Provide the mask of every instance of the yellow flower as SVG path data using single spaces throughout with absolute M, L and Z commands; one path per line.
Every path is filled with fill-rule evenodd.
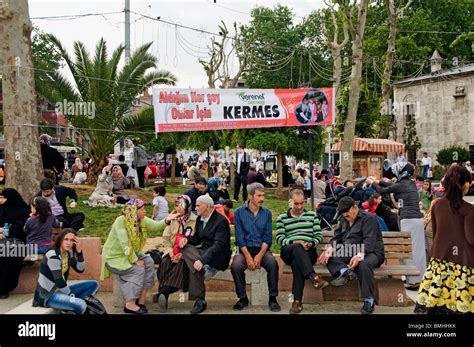
M 469 289 L 469 294 L 472 296 L 474 296 L 474 286 L 470 286 Z
M 454 271 L 455 276 L 458 277 L 461 275 L 461 271 L 457 269 Z
M 470 304 L 467 302 L 461 301 L 457 301 L 456 305 L 456 309 L 460 312 L 464 313 L 468 312 L 470 308 Z
M 449 277 L 446 281 L 446 285 L 447 287 L 452 289 L 454 288 L 456 284 L 453 278 Z M 440 284 L 436 283 L 438 284 L 436 285 L 441 285 L 441 282 Z
M 437 306 L 444 306 L 445 304 L 445 300 L 441 298 L 438 298 L 437 301 Z
M 453 311 L 456 311 L 457 307 L 456 302 L 454 299 L 449 299 L 451 300 L 446 300 L 445 303 L 447 308 Z
M 424 277 L 427 279 L 432 279 L 433 275 L 433 272 L 432 271 L 428 271 L 426 272 Z
M 450 293 L 448 289 L 445 287 L 442 288 L 443 292 L 442 296 L 444 299 L 448 299 L 450 297 Z
M 466 287 L 466 282 L 458 278 L 457 278 L 455 282 L 456 284 L 457 289 L 462 289 Z
M 437 301 L 436 298 L 435 298 L 430 295 L 429 295 L 426 300 L 426 307 L 433 307 L 435 306 Z
M 473 300 L 470 304 L 470 312 L 473 313 L 474 313 L 474 302 Z
M 474 285 L 474 275 L 471 275 L 468 279 L 468 283 L 471 285 Z
M 437 286 L 441 286 L 443 282 L 441 278 L 441 276 L 434 276 L 432 282 L 433 283 Z M 454 283 L 453 281 L 453 287 L 451 288 L 454 288 Z
M 417 302 L 421 305 L 426 305 L 427 295 L 426 293 L 421 293 L 418 295 Z
M 421 285 L 422 289 L 429 291 L 428 290 L 430 289 L 432 281 L 430 280 L 426 280 L 424 281 L 423 281 Z
M 429 290 L 429 295 L 431 295 L 435 297 L 440 297 L 442 294 L 442 290 L 441 288 L 431 287 Z
M 461 293 L 460 297 L 462 301 L 466 301 L 470 302 L 472 299 L 472 297 L 467 290 L 463 290 Z
M 439 269 L 444 271 L 446 268 L 447 267 L 443 264 L 441 264 L 439 268 L 441 268 Z

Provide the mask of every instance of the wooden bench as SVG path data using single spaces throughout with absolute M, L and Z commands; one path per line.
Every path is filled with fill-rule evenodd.
M 416 266 L 406 265 L 400 265 L 399 261 L 405 259 L 413 259 L 411 232 L 382 232 L 385 251 L 385 263 L 378 268 L 374 268 L 374 275 L 376 279 L 376 296 L 379 305 L 392 306 L 406 306 L 407 302 L 406 291 L 401 280 L 400 276 L 415 276 L 419 275 L 419 271 Z M 321 303 L 327 300 L 356 300 L 360 299 L 357 281 L 352 281 L 348 285 L 341 287 L 327 287 L 323 291 L 314 289 L 310 283 L 306 284 L 304 292 L 303 302 L 310 303 Z M 325 265 L 317 264 L 314 267 L 315 272 L 329 281 L 332 279 L 329 271 Z M 322 247 L 328 244 L 333 236 L 333 231 L 323 231 L 323 240 L 322 244 L 318 246 L 318 254 L 322 254 Z M 291 273 L 291 266 L 285 265 L 283 271 L 285 273 Z

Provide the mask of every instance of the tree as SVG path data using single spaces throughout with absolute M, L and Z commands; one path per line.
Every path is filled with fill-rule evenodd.
M 135 51 L 120 70 L 119 65 L 125 46 L 121 45 L 113 51 L 109 58 L 106 41 L 102 39 L 97 43 L 93 58 L 82 42 L 75 41 L 74 46 L 75 61 L 73 61 L 58 39 L 52 35 L 48 35 L 49 39 L 59 51 L 72 76 L 72 81 L 68 81 L 66 77 L 59 71 L 45 72 L 44 78 L 39 79 L 38 90 L 41 95 L 51 102 L 71 102 L 80 104 L 89 103 L 95 107 L 95 113 L 85 115 L 80 112 L 64 112 L 68 120 L 75 126 L 77 131 L 90 141 L 89 155 L 93 161 L 89 176 L 89 183 L 94 184 L 98 175 L 105 164 L 109 153 L 113 152 L 114 144 L 123 137 L 124 132 L 129 131 L 129 123 L 126 116 L 135 97 L 149 87 L 158 84 L 175 85 L 176 77 L 168 71 L 158 70 L 146 71 L 157 67 L 157 58 L 148 52 L 151 43 L 144 44 Z
M 382 125 L 380 128 L 380 132 L 379 136 L 382 138 L 387 138 L 389 134 L 391 119 L 391 115 L 390 100 L 392 92 L 392 83 L 391 79 L 392 77 L 393 63 L 396 47 L 397 21 L 400 15 L 402 15 L 409 7 L 412 4 L 413 0 L 408 0 L 406 4 L 401 3 L 399 7 L 395 8 L 395 0 L 385 0 L 386 4 L 387 12 L 389 23 L 389 33 L 387 42 L 388 42 L 384 67 L 384 70 L 381 88 L 382 90 L 382 107 L 381 111 L 382 119 Z
M 6 186 L 17 189 L 24 199 L 28 200 L 32 198 L 37 191 L 42 174 L 42 160 L 38 138 L 38 122 L 35 91 L 34 70 L 30 68 L 33 64 L 31 49 L 31 35 L 32 25 L 29 17 L 27 0 L 7 0 L 0 4 L 0 65 L 2 69 L 3 99 L 5 151 L 7 173 Z
M 353 9 L 342 3 L 338 4 L 343 7 L 344 15 L 349 24 L 352 40 L 352 67 L 350 84 L 349 89 L 349 95 L 348 108 L 343 137 L 341 165 L 341 175 L 343 179 L 348 179 L 352 177 L 353 143 L 359 102 L 362 71 L 363 40 L 365 28 L 368 4 L 369 0 L 360 0 L 360 3 L 353 10 L 357 10 L 357 19 L 352 18 Z
M 446 168 L 450 166 L 454 161 L 461 163 L 469 160 L 470 155 L 469 150 L 463 147 L 459 146 L 452 146 L 447 148 L 441 149 L 436 155 L 436 160 L 442 165 Z

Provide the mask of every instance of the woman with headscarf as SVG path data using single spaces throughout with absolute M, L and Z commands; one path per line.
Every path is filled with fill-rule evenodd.
M 382 170 L 382 177 L 387 178 L 391 180 L 391 179 L 396 176 L 393 173 L 392 168 L 392 164 L 390 160 L 385 158 Z
M 110 170 L 110 166 L 106 166 L 98 177 L 97 185 L 94 191 L 91 195 L 88 200 L 89 206 L 94 207 L 98 206 L 115 207 L 115 199 L 113 196 L 113 182 Z
M 197 216 L 192 213 L 192 208 L 191 199 L 186 195 L 181 195 L 176 198 L 175 203 L 175 211 L 180 216 L 175 220 L 173 220 L 170 225 L 166 227 L 163 236 L 163 259 L 158 270 L 157 274 L 159 285 L 158 302 L 159 308 L 161 312 L 166 312 L 169 295 L 181 289 L 185 292 L 188 290 L 189 276 L 189 271 L 183 259 L 182 254 L 178 245 L 180 239 L 194 235 L 196 228 L 196 222 Z
M 162 232 L 172 219 L 176 218 L 178 215 L 169 215 L 165 220 L 158 222 L 150 218 L 146 217 L 145 202 L 136 198 L 131 198 L 123 210 L 122 215 L 115 220 L 102 251 L 102 263 L 101 280 L 105 280 L 112 274 L 120 276 L 120 289 L 125 300 L 124 313 L 143 314 L 148 313 L 145 304 L 147 290 L 153 287 L 154 281 L 154 262 L 150 255 L 143 254 L 143 249 L 147 239 L 148 232 Z
M 126 177 L 123 174 L 122 168 L 118 165 L 114 165 L 112 169 L 113 194 L 118 204 L 125 204 L 129 200 L 127 195 L 125 194 L 124 189 L 127 189 L 130 184 L 130 180 Z
M 9 239 L 1 232 L 0 233 L 0 242 L 3 243 L 9 242 L 11 248 L 26 241 L 26 235 L 23 230 L 25 222 L 29 217 L 30 209 L 19 193 L 15 189 L 7 188 L 0 193 L 0 230 L 3 231 L 4 224 L 9 224 Z M 0 257 L 0 299 L 4 299 L 8 297 L 9 293 L 16 288 L 24 257 Z
M 393 193 L 396 199 L 399 203 L 400 229 L 403 232 L 410 232 L 412 240 L 413 259 L 405 260 L 400 261 L 404 265 L 415 265 L 421 274 L 417 276 L 406 276 L 406 288 L 412 290 L 418 289 L 419 285 L 426 270 L 426 259 L 424 229 L 424 220 L 420 210 L 419 203 L 420 202 L 418 192 L 415 184 L 411 179 L 415 170 L 411 164 L 400 161 L 393 165 L 392 169 L 398 181 L 394 184 L 386 182 L 380 181 L 380 185 L 374 184 L 378 193 L 382 194 Z

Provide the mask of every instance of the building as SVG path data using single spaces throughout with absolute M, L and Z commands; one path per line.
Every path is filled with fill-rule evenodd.
M 431 59 L 431 72 L 425 75 L 396 82 L 393 87 L 394 101 L 394 129 L 390 135 L 391 139 L 398 142 L 405 142 L 404 129 L 407 123 L 414 120 L 416 132 L 421 144 L 421 148 L 418 153 L 408 153 L 408 160 L 414 162 L 413 158 L 420 159 L 423 152 L 427 152 L 436 164 L 436 153 L 441 149 L 454 145 L 460 145 L 470 150 L 470 160 L 474 163 L 474 64 L 453 67 L 448 69 L 442 69 L 442 59 L 436 50 Z

